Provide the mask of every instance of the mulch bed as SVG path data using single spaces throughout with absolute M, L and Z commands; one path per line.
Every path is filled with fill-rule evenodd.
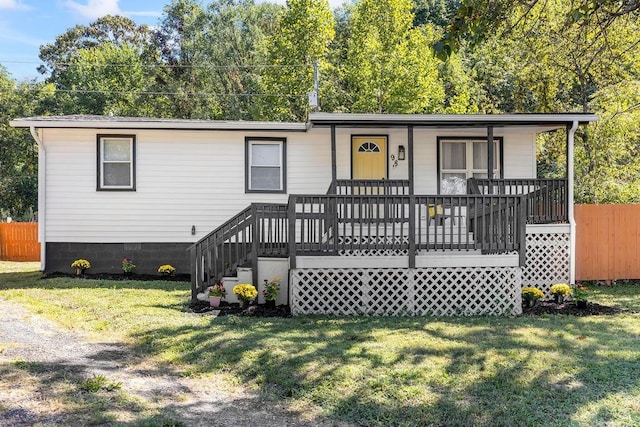
M 192 312 L 203 315 L 229 316 L 234 315 L 238 316 L 257 317 L 283 317 L 285 318 L 292 317 L 289 306 L 285 305 L 282 305 L 274 307 L 268 307 L 264 304 L 252 305 L 246 308 L 240 308 L 237 303 L 228 303 L 224 301 L 221 302 L 219 307 L 210 307 L 209 301 L 198 301 L 193 303 L 189 307 Z
M 289 306 L 283 305 L 275 307 L 268 307 L 262 304 L 252 305 L 247 308 L 240 308 L 238 304 L 232 304 L 222 301 L 220 306 L 216 308 L 210 306 L 208 301 L 197 301 L 189 305 L 190 310 L 196 314 L 205 315 L 230 316 L 231 315 L 253 317 L 292 317 Z M 573 301 L 558 304 L 553 300 L 539 300 L 535 306 L 523 308 L 523 316 L 537 316 L 545 314 L 557 314 L 579 316 L 602 315 L 612 315 L 622 313 L 630 313 L 630 310 L 607 306 L 592 302 L 588 302 L 586 308 L 578 308 Z M 56 272 L 46 274 L 41 278 L 45 279 L 59 277 L 107 280 L 168 281 L 190 281 L 190 274 L 178 274 L 171 276 L 140 274 L 135 273 L 130 275 L 110 273 L 85 274 L 80 276 L 71 273 Z
M 103 280 L 108 280 L 123 281 L 127 280 L 144 281 L 172 281 L 190 282 L 190 274 L 176 274 L 169 276 L 162 275 L 142 274 L 133 273 L 129 275 L 113 273 L 98 273 L 94 274 L 88 273 L 79 276 L 74 273 L 53 272 L 43 275 L 42 279 L 65 277 L 66 278 L 79 278 Z
M 601 315 L 610 315 L 622 313 L 629 313 L 630 311 L 625 309 L 607 306 L 592 302 L 588 302 L 586 308 L 578 308 L 575 303 L 572 301 L 559 304 L 552 300 L 542 300 L 537 302 L 537 304 L 532 307 L 523 308 L 523 316 L 536 316 L 546 314 L 557 314 L 578 316 Z

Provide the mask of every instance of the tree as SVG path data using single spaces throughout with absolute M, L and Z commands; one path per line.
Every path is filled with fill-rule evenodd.
M 160 113 L 160 117 L 193 118 L 211 118 L 216 107 L 202 94 L 207 90 L 198 79 L 197 64 L 195 58 L 197 54 L 197 40 L 205 20 L 205 11 L 196 0 L 174 0 L 164 8 L 163 17 L 155 34 L 160 50 L 160 61 L 154 91 L 171 93 L 158 104 L 164 108 Z
M 428 24 L 441 28 L 445 28 L 453 17 L 460 5 L 460 0 L 414 0 L 414 26 L 416 27 Z
M 148 116 L 153 114 L 153 101 L 146 95 L 147 89 L 150 85 L 148 69 L 136 51 L 127 45 L 117 46 L 110 43 L 103 43 L 95 47 L 79 50 L 64 73 L 65 86 L 70 91 L 60 93 L 60 98 L 65 100 L 63 104 L 63 112 L 67 114 L 95 114 L 127 116 Z
M 37 148 L 28 130 L 9 127 L 9 121 L 14 118 L 41 114 L 45 112 L 41 106 L 49 104 L 53 94 L 53 86 L 43 83 L 16 83 L 2 66 L 0 66 L 0 216 L 10 215 L 15 219 L 30 219 L 33 212 L 37 210 L 37 175 L 38 165 Z
M 109 43 L 115 46 L 127 45 L 140 55 L 151 61 L 157 60 L 157 53 L 154 49 L 153 34 L 147 25 L 138 25 L 130 19 L 122 16 L 106 16 L 96 20 L 88 26 L 78 25 L 58 36 L 53 44 L 46 44 L 40 47 L 40 59 L 46 64 L 38 68 L 41 74 L 51 73 L 47 81 L 58 82 L 58 75 L 64 72 L 81 50 L 94 48 L 104 43 Z
M 287 0 L 286 8 L 279 17 L 277 30 L 267 39 L 268 67 L 264 73 L 265 87 L 267 92 L 275 95 L 268 98 L 270 102 L 270 118 L 288 120 L 304 120 L 307 110 L 307 94 L 314 89 L 312 62 L 319 61 L 321 73 L 329 72 L 329 67 L 325 60 L 329 51 L 329 46 L 335 34 L 333 15 L 330 10 L 328 0 Z
M 520 25 L 536 19 L 532 11 L 555 7 L 557 3 L 538 0 L 461 0 L 460 4 L 455 15 L 450 21 L 446 32 L 436 47 L 439 56 L 444 59 L 453 52 L 457 51 L 463 43 L 470 43 L 474 45 L 496 34 L 501 38 L 512 37 L 511 32 L 517 29 Z M 569 25 L 588 25 L 595 20 L 601 28 L 605 29 L 612 23 L 624 16 L 637 16 L 640 11 L 640 0 L 577 0 L 570 2 L 564 2 L 567 11 L 560 17 Z
M 594 109 L 600 112 L 601 120 L 590 127 L 588 137 L 583 136 L 581 143 L 576 146 L 576 200 L 583 203 L 640 203 L 640 79 L 636 78 L 603 88 L 596 92 L 591 103 Z
M 276 30 L 277 17 L 282 8 L 276 5 L 267 3 L 256 5 L 253 0 L 225 0 L 211 3 L 206 12 L 202 30 L 195 43 L 196 47 L 194 59 L 197 63 L 204 65 L 195 69 L 199 81 L 206 86 L 206 90 L 213 94 L 209 99 L 219 106 L 214 118 L 223 119 L 262 119 L 264 115 L 264 87 L 261 76 L 264 65 L 267 61 L 266 43 Z
M 348 44 L 347 57 L 342 71 L 346 87 L 351 99 L 351 112 L 401 113 L 424 113 L 442 111 L 444 102 L 444 93 L 443 82 L 439 79 L 437 62 L 433 57 L 431 47 L 437 36 L 431 25 L 413 29 L 412 3 L 408 0 L 363 0 L 355 5 L 352 18 L 351 37 Z
M 604 22 L 600 12 L 588 13 L 578 19 L 568 19 L 574 12 L 573 5 L 557 0 L 539 4 L 527 11 L 529 19 L 516 25 L 515 20 L 523 11 L 518 12 L 511 18 L 514 40 L 522 49 L 514 49 L 522 91 L 512 98 L 528 101 L 527 111 L 595 111 L 603 117 L 600 122 L 576 133 L 576 200 L 592 202 L 607 202 L 637 200 L 638 176 L 638 163 L 635 159 L 640 143 L 629 122 L 637 124 L 631 109 L 621 114 L 617 105 L 631 99 L 633 91 L 627 89 L 640 79 L 639 38 L 638 19 L 632 14 L 626 13 Z M 545 153 L 558 152 L 557 139 L 545 140 Z M 560 169 L 547 160 L 544 167 L 549 171 Z M 612 97 L 612 91 L 618 98 Z

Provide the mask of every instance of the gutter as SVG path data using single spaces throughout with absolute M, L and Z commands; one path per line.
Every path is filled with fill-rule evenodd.
M 568 217 L 570 225 L 570 257 L 569 261 L 570 275 L 570 284 L 575 284 L 576 276 L 576 224 L 574 214 L 574 139 L 575 133 L 579 125 L 579 121 L 574 120 L 572 126 L 569 130 L 567 136 L 568 161 L 567 164 L 568 191 Z
M 46 262 L 46 193 L 45 188 L 46 190 L 46 150 L 43 141 L 33 125 L 29 129 L 32 136 L 38 146 L 38 231 L 39 241 L 41 245 L 40 254 L 40 270 L 45 272 Z

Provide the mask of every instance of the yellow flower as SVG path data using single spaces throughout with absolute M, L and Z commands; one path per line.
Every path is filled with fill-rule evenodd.
M 90 262 L 88 260 L 82 259 L 76 259 L 71 265 L 72 268 L 81 269 L 89 269 L 91 266 Z
M 567 284 L 562 283 L 558 284 L 551 285 L 550 292 L 552 295 L 556 295 L 567 296 L 571 294 L 571 287 Z
M 535 301 L 539 299 L 544 297 L 544 293 L 539 289 L 534 287 L 525 287 L 523 288 L 522 289 L 522 297 L 526 300 L 531 300 Z
M 253 285 L 249 284 L 237 284 L 233 289 L 233 293 L 240 299 L 246 301 L 250 301 L 256 298 L 258 294 L 257 290 Z
M 166 265 L 161 265 L 158 269 L 158 273 L 165 275 L 170 275 L 174 273 L 176 269 L 172 266 L 168 264 L 164 264 Z

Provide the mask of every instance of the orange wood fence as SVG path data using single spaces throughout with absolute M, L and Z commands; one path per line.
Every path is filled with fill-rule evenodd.
M 38 243 L 38 223 L 0 223 L 0 260 L 9 261 L 40 261 L 40 243 Z
M 577 228 L 576 237 L 576 280 L 599 280 L 640 279 L 640 205 L 575 205 L 575 216 Z

